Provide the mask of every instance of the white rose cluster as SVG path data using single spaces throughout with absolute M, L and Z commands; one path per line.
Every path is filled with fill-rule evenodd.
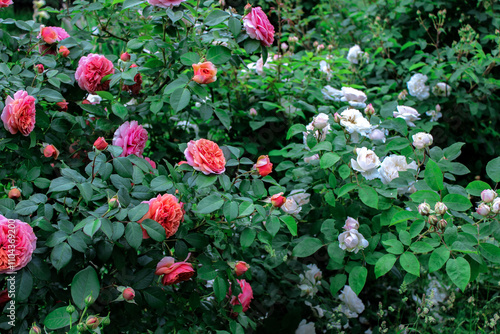
M 343 302 L 341 306 L 341 312 L 345 314 L 347 318 L 356 318 L 366 309 L 362 301 L 356 294 L 349 285 L 346 285 L 339 296 L 339 299 Z
M 408 91 L 410 95 L 415 97 L 420 100 L 424 100 L 428 98 L 429 98 L 430 94 L 429 95 L 430 87 L 425 85 L 425 81 L 426 82 L 428 78 L 425 75 L 418 73 L 414 75 L 413 75 L 408 83 L 407 82 Z
M 405 106 L 397 106 L 397 113 L 395 110 L 392 115 L 396 118 L 401 118 L 405 120 L 408 126 L 413 127 L 415 127 L 414 121 L 419 120 L 420 120 L 420 115 L 417 110 L 411 107 Z
M 318 292 L 318 286 L 321 285 L 322 273 L 320 269 L 314 264 L 307 265 L 308 270 L 303 274 L 299 274 L 300 281 L 298 286 L 301 291 L 301 297 L 304 296 L 311 298 Z
M 340 248 L 349 252 L 353 252 L 357 255 L 358 251 L 368 247 L 369 243 L 359 231 L 358 233 L 359 223 L 355 218 L 348 217 L 343 228 L 346 232 L 340 233 L 338 239 Z

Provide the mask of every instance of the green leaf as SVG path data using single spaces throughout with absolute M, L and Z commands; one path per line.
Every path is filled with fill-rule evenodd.
M 366 185 L 361 185 L 358 192 L 360 198 L 363 203 L 368 206 L 372 208 L 377 209 L 378 207 L 378 195 L 376 191 L 372 188 Z
M 429 187 L 433 190 L 438 191 L 442 190 L 444 189 L 443 180 L 443 174 L 437 164 L 437 163 L 432 160 L 429 160 L 426 165 L 426 167 L 424 173 L 424 179 Z
M 391 270 L 395 263 L 397 259 L 395 255 L 391 254 L 387 254 L 378 259 L 376 263 L 374 271 L 377 279 L 378 278 L 384 275 L 389 271 Z
M 482 181 L 476 180 L 478 181 L 473 181 L 469 183 L 465 189 L 467 192 L 468 193 L 474 196 L 480 196 L 482 191 L 487 189 L 491 189 L 490 185 L 487 183 Z
M 87 204 L 91 199 L 93 194 L 93 190 L 91 184 L 88 182 L 84 183 L 81 183 L 77 184 L 77 188 L 79 189 L 83 199 Z
M 216 277 L 213 284 L 213 288 L 216 299 L 220 302 L 224 300 L 225 299 L 228 292 L 229 285 L 226 279 L 224 279 L 220 277 Z
M 27 300 L 31 293 L 33 288 L 33 277 L 30 271 L 26 268 L 16 273 L 15 279 L 15 290 L 16 292 L 13 298 L 17 301 L 22 301 Z
M 400 211 L 395 214 L 394 215 L 391 220 L 390 226 L 407 221 L 413 219 L 417 219 L 421 216 L 416 212 L 404 210 L 403 210 L 401 211 Z
M 438 270 L 442 268 L 443 266 L 448 260 L 450 256 L 450 252 L 445 246 L 441 246 L 433 251 L 429 259 L 429 273 L 431 273 Z
M 257 233 L 254 229 L 248 228 L 247 228 L 241 233 L 240 238 L 240 243 L 242 247 L 243 248 L 247 248 L 251 246 L 255 239 Z
M 64 100 L 64 98 L 59 92 L 48 88 L 43 88 L 38 94 L 39 97 L 42 97 L 49 102 L 59 102 Z
M 488 176 L 489 177 L 495 182 L 500 182 L 500 157 L 498 157 L 488 162 L 486 166 L 486 172 Z
M 215 65 L 219 65 L 227 63 L 231 57 L 231 50 L 226 47 L 218 45 L 216 46 L 212 46 L 208 51 L 206 57 L 207 61 L 211 62 Z
M 349 285 L 356 294 L 357 296 L 361 292 L 366 282 L 366 280 L 368 272 L 366 268 L 364 267 L 358 266 L 353 268 L 349 274 Z
M 217 116 L 217 117 L 225 128 L 229 131 L 231 126 L 231 120 L 228 112 L 225 110 L 217 108 L 216 110 L 215 108 L 215 113 Z
M 92 238 L 95 233 L 100 229 L 101 225 L 101 221 L 98 217 L 94 220 L 86 224 L 83 229 L 83 232 Z
M 150 186 L 152 191 L 157 192 L 164 192 L 173 187 L 173 182 L 168 179 L 165 175 L 160 175 L 152 180 Z
M 311 255 L 313 254 L 323 246 L 323 244 L 319 239 L 310 237 L 309 237 L 302 239 L 294 248 L 292 252 L 292 256 L 302 257 L 306 257 Z
M 297 236 L 297 223 L 294 217 L 287 215 L 283 215 L 285 216 L 281 216 L 280 218 L 285 224 L 289 230 L 292 235 L 293 236 Z
M 278 217 L 274 216 L 270 216 L 267 220 L 265 226 L 267 231 L 274 237 L 277 233 L 279 230 L 281 225 L 279 220 Z
M 470 200 L 466 197 L 462 195 L 458 194 L 448 194 L 443 198 L 443 202 L 449 209 L 459 211 L 464 211 L 472 207 Z
M 125 157 L 119 157 L 113 159 L 113 164 L 114 168 L 118 174 L 119 175 L 125 178 L 132 178 L 133 170 L 133 166 L 129 159 Z
M 204 198 L 198 203 L 197 208 L 197 212 L 201 214 L 207 214 L 215 211 L 221 208 L 224 203 L 224 201 L 220 196 L 216 194 L 212 194 Z
M 72 281 L 71 288 L 71 295 L 74 303 L 79 309 L 83 310 L 85 307 L 85 298 L 91 294 L 94 301 L 98 298 L 100 291 L 100 285 L 98 277 L 96 271 L 90 266 L 78 272 L 74 277 Z
M 401 265 L 404 270 L 413 275 L 420 277 L 420 264 L 417 258 L 413 253 L 406 252 L 401 255 L 399 260 Z
M 129 222 L 131 223 L 128 223 L 125 229 L 125 238 L 131 247 L 137 250 L 141 244 L 143 239 L 143 235 L 142 231 L 141 226 L 140 224 L 133 222 Z
M 109 92 L 105 91 L 98 91 L 95 93 L 104 99 L 107 100 L 112 101 L 114 100 L 114 96 Z
M 323 169 L 329 168 L 333 166 L 334 164 L 340 160 L 340 156 L 337 154 L 333 152 L 327 152 L 321 157 L 320 162 L 320 167 Z
M 112 106 L 112 111 L 115 115 L 119 117 L 123 120 L 127 117 L 128 113 L 128 109 L 123 105 L 119 103 L 114 103 Z
M 331 143 L 327 141 L 323 141 L 315 145 L 311 150 L 311 152 L 328 151 L 332 151 L 332 145 Z
M 197 53 L 193 52 L 189 52 L 182 55 L 181 54 L 180 60 L 183 65 L 188 66 L 192 66 L 192 64 L 196 64 L 200 61 L 200 57 Z
M 234 39 L 235 38 L 240 34 L 242 26 L 241 21 L 233 17 L 231 17 L 228 22 L 228 25 L 229 29 L 233 35 Z
M 330 290 L 333 296 L 336 297 L 339 290 L 344 287 L 344 286 L 347 281 L 347 276 L 344 274 L 338 274 L 334 277 L 330 278 Z
M 72 257 L 72 251 L 70 246 L 66 243 L 62 243 L 57 245 L 52 249 L 52 250 L 50 258 L 52 264 L 57 270 L 58 271 L 62 268 L 68 264 Z
M 423 241 L 417 241 L 410 246 L 410 249 L 415 253 L 428 253 L 433 251 L 434 249 L 434 247 Z
M 47 329 L 52 330 L 63 328 L 71 324 L 75 323 L 78 319 L 78 313 L 76 310 L 70 315 L 66 310 L 67 306 L 63 306 L 54 310 L 47 315 L 44 320 L 43 324 Z
M 381 242 L 386 247 L 386 251 L 389 253 L 397 255 L 402 254 L 404 251 L 404 247 L 402 243 L 399 240 L 395 239 L 389 239 Z
M 433 191 L 429 190 L 420 190 L 410 195 L 410 198 L 416 203 L 421 203 L 425 202 L 431 204 L 429 205 L 434 206 L 436 202 L 442 201 L 439 195 L 439 194 Z
M 135 222 L 136 222 L 144 217 L 144 215 L 148 212 L 149 208 L 149 204 L 147 203 L 142 203 L 134 207 L 128 211 L 128 217 L 130 221 Z
M 170 99 L 170 104 L 176 113 L 177 112 L 185 108 L 189 103 L 191 98 L 191 94 L 188 88 L 184 88 L 180 87 L 182 88 L 178 88 L 171 94 Z
M 230 14 L 224 11 L 217 9 L 208 14 L 204 21 L 205 25 L 209 26 L 213 26 L 223 22 L 225 20 L 230 16 Z
M 15 212 L 20 215 L 28 216 L 35 212 L 38 208 L 38 204 L 30 200 L 26 200 L 18 203 L 15 209 Z
M 198 174 L 197 178 L 196 179 L 196 185 L 200 188 L 206 187 L 212 185 L 217 179 L 217 175 L 210 175 Z
M 58 177 L 60 178 L 53 179 L 51 182 L 48 193 L 49 192 L 60 192 L 69 190 L 73 188 L 76 184 L 71 179 L 64 177 Z
M 122 10 L 130 8 L 138 5 L 143 3 L 145 1 L 143 0 L 126 0 L 123 2 L 122 9 Z
M 449 277 L 454 284 L 464 292 L 467 285 L 469 283 L 471 272 L 470 264 L 464 258 L 460 257 L 455 259 L 449 259 L 446 265 L 446 271 Z
M 257 40 L 251 39 L 249 38 L 244 41 L 244 48 L 248 55 L 250 55 L 254 53 L 260 46 L 260 42 Z
M 143 227 L 151 238 L 156 241 L 161 242 L 166 239 L 166 233 L 165 229 L 162 225 L 155 221 L 151 219 L 146 219 L 141 223 Z
M 307 131 L 306 126 L 302 124 L 294 124 L 288 130 L 286 139 L 288 140 L 295 135 L 300 133 L 301 134 Z
M 492 244 L 488 243 L 481 243 L 480 246 L 480 254 L 486 259 L 494 263 L 500 264 L 500 248 Z

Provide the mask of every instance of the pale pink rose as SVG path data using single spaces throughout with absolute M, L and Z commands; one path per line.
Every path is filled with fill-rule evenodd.
M 217 73 L 217 69 L 213 64 L 213 63 L 208 61 L 203 63 L 193 64 L 192 65 L 194 71 L 194 75 L 192 79 L 194 81 L 200 84 L 208 84 L 216 81 L 217 77 L 216 75 Z
M 186 0 L 148 0 L 148 2 L 150 5 L 159 7 L 164 8 L 169 8 L 173 6 L 177 6 Z
M 132 154 L 142 157 L 143 152 L 148 138 L 148 132 L 136 121 L 127 121 L 120 126 L 115 132 L 113 137 L 112 144 L 123 148 L 123 151 L 120 155 L 120 157 L 125 157 Z
M 260 7 L 254 7 L 243 19 L 243 24 L 246 31 L 249 36 L 253 39 L 261 41 L 261 44 L 265 46 L 270 46 L 273 44 L 275 31 L 273 26 L 270 22 L 266 15 Z
M 35 106 L 35 98 L 31 96 L 25 91 L 19 90 L 14 95 L 14 99 L 8 96 L 5 102 L 5 106 L 1 115 L 1 120 L 3 121 L 5 129 L 9 131 L 11 134 L 15 134 L 19 131 L 22 135 L 27 136 L 32 132 L 35 126 L 35 113 L 36 115 Z
M 245 312 L 250 308 L 250 304 L 252 299 L 253 299 L 253 291 L 250 285 L 246 280 L 242 279 L 241 280 L 237 280 L 240 286 L 242 292 L 236 297 L 236 296 L 231 296 L 231 295 L 232 291 L 230 286 L 229 291 L 229 297 L 230 295 L 231 297 L 230 304 L 233 305 L 242 305 L 242 311 Z
M 90 54 L 87 56 L 80 58 L 78 67 L 75 73 L 75 78 L 81 88 L 92 94 L 97 91 L 105 91 L 109 89 L 110 80 L 108 80 L 103 83 L 101 82 L 104 77 L 115 72 L 113 63 L 103 56 L 96 54 Z
M 11 0 L 0 0 L 0 8 L 4 8 L 9 6 L 13 4 L 13 1 Z
M 17 219 L 9 219 L 0 214 L 0 274 L 17 271 L 23 268 L 31 261 L 33 252 L 36 248 L 36 242 L 37 238 L 34 233 L 32 227 L 28 224 Z M 12 249 L 14 256 L 10 256 Z M 15 247 L 8 247 L 11 245 Z
M 348 216 L 343 227 L 343 229 L 347 231 L 352 230 L 356 230 L 359 228 L 359 224 L 358 220 L 357 220 L 353 218 Z
M 179 283 L 188 280 L 193 276 L 195 272 L 192 264 L 184 261 L 179 262 L 175 262 L 175 259 L 172 257 L 164 257 L 157 265 L 155 273 L 157 275 L 164 275 L 162 279 L 162 285 L 171 285 Z
M 224 172 L 226 163 L 224 155 L 222 151 L 216 143 L 206 139 L 200 139 L 196 141 L 191 140 L 187 145 L 187 147 L 184 152 L 187 162 L 191 166 L 196 170 L 200 171 L 206 175 L 213 174 L 220 174 Z

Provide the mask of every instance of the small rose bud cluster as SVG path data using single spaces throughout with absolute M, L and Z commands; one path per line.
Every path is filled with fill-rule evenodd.
M 490 189 L 486 189 L 481 192 L 481 197 L 482 201 L 476 209 L 476 213 L 482 216 L 486 217 L 491 213 L 496 214 L 500 213 L 500 198 L 496 197 L 499 195 L 495 191 Z
M 346 231 L 338 235 L 339 247 L 344 250 L 351 252 L 358 253 L 358 251 L 368 247 L 369 243 L 362 234 L 358 232 L 359 226 L 359 222 L 355 219 L 348 216 L 343 227 L 343 229 Z
M 445 204 L 441 202 L 437 202 L 434 207 L 433 211 L 428 203 L 424 202 L 418 206 L 418 210 L 419 214 L 427 218 L 428 223 L 433 227 L 442 231 L 444 231 L 447 225 L 447 221 L 443 217 L 446 213 L 448 208 Z M 437 218 L 441 215 L 441 219 Z

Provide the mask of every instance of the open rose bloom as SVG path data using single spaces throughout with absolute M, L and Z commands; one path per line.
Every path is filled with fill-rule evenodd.
M 25 91 L 19 90 L 14 95 L 14 99 L 8 96 L 5 102 L 5 106 L 1 115 L 1 119 L 6 130 L 13 134 L 20 132 L 22 135 L 27 136 L 32 132 L 35 126 L 35 113 L 36 115 L 35 106 L 35 98 L 31 96 Z
M 104 77 L 115 72 L 113 63 L 104 56 L 96 54 L 90 54 L 87 56 L 82 57 L 79 61 L 78 67 L 75 73 L 75 78 L 80 88 L 92 94 L 98 91 L 105 91 L 109 89 L 110 80 L 106 80 L 105 82 L 101 82 Z
M 16 219 L 8 219 L 0 214 L 0 274 L 17 271 L 23 268 L 31 261 L 33 252 L 36 248 L 36 242 L 37 238 L 34 233 L 32 227 L 26 223 Z M 13 229 L 14 231 L 14 243 L 11 242 L 11 235 Z M 9 256 L 9 250 L 14 249 L 14 256 Z M 15 247 L 9 249 L 8 245 L 14 245 Z
M 11 0 L 0 0 L 0 8 L 5 8 L 13 4 L 13 1 Z
M 194 81 L 200 84 L 208 84 L 216 81 L 217 77 L 216 75 L 217 73 L 217 68 L 210 62 L 203 62 L 205 63 L 192 64 L 193 69 L 194 71 L 194 75 L 192 79 Z
M 136 121 L 127 122 L 123 124 L 115 131 L 114 136 L 112 141 L 112 145 L 123 147 L 123 151 L 120 155 L 120 157 L 125 157 L 132 154 L 142 157 L 146 143 L 148 139 L 148 132 Z
M 260 7 L 254 7 L 243 19 L 243 24 L 246 31 L 249 36 L 253 39 L 261 41 L 261 44 L 265 46 L 271 46 L 274 41 L 274 35 L 275 31 L 273 26 L 270 22 L 266 15 Z
M 268 155 L 261 155 L 258 159 L 256 163 L 253 167 L 253 169 L 255 169 L 258 171 L 259 175 L 263 177 L 266 176 L 272 172 L 272 169 L 273 165 L 270 161 Z
M 42 25 L 40 28 L 40 34 L 36 37 L 42 39 L 43 43 L 40 41 L 39 47 L 39 51 L 41 55 L 57 55 L 57 43 L 71 36 L 64 29 L 59 27 L 46 27 Z
M 140 221 L 141 222 L 146 219 L 150 219 L 154 220 L 164 227 L 166 232 L 166 237 L 168 238 L 174 235 L 177 231 L 181 223 L 184 219 L 183 203 L 179 203 L 178 199 L 174 195 L 168 194 L 163 194 L 149 200 L 150 201 L 142 202 L 149 204 L 149 210 Z M 147 238 L 148 236 L 146 231 L 143 231 L 143 236 Z
M 175 262 L 175 259 L 172 257 L 164 257 L 157 265 L 155 273 L 157 275 L 164 275 L 162 279 L 162 285 L 171 285 L 176 284 L 189 279 L 195 274 L 192 264 L 185 261 Z
M 148 0 L 148 3 L 153 6 L 164 8 L 170 8 L 173 6 L 177 6 L 186 0 Z
M 213 174 L 220 174 L 224 172 L 226 163 L 224 155 L 222 151 L 216 143 L 206 139 L 200 139 L 196 141 L 191 140 L 187 145 L 187 147 L 184 152 L 187 162 L 191 166 L 196 170 L 200 171 L 206 175 Z
M 230 286 L 229 292 L 229 296 L 231 296 L 231 297 L 230 304 L 233 305 L 242 305 L 242 311 L 245 312 L 250 308 L 250 304 L 252 299 L 253 299 L 253 291 L 250 285 L 246 280 L 242 279 L 237 281 L 239 284 L 241 289 L 241 293 L 236 297 L 237 296 L 232 296 L 231 295 L 232 291 Z

